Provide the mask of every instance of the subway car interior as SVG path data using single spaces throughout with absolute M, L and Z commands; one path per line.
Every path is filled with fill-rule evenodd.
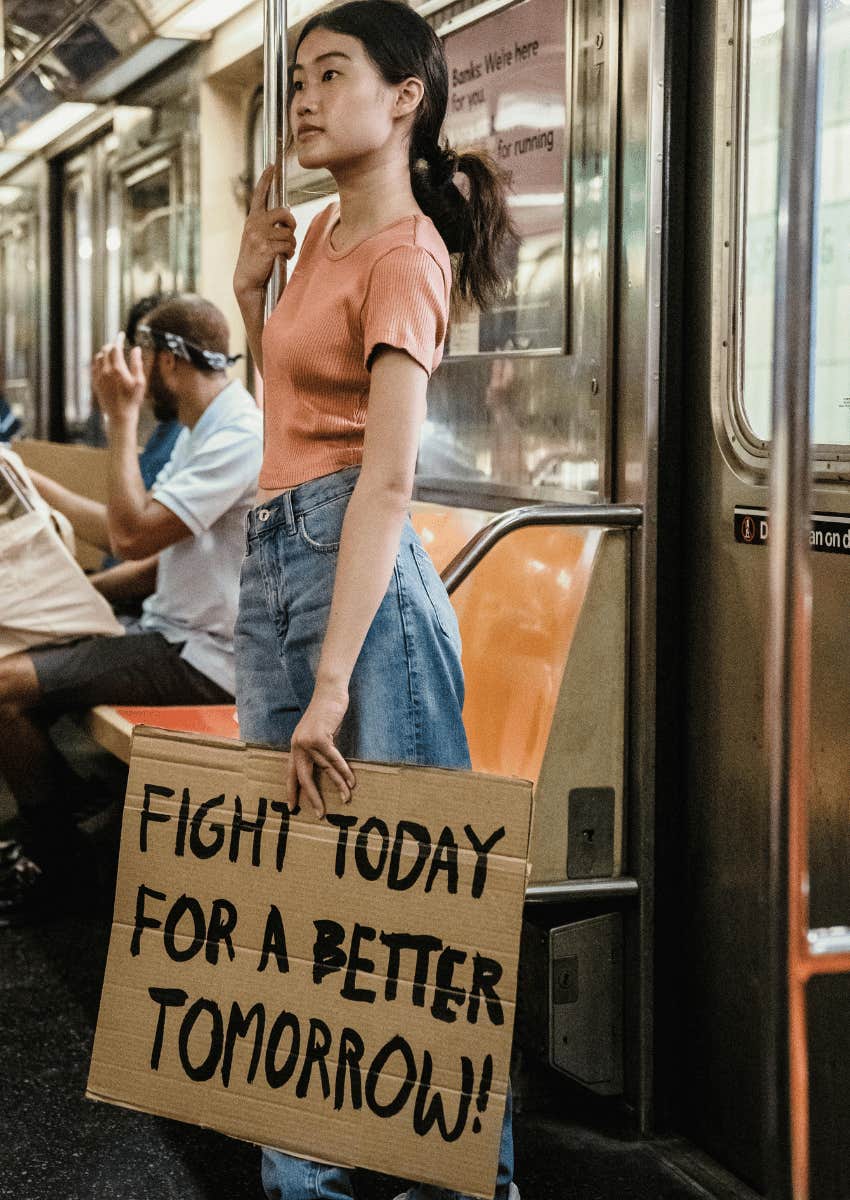
M 432 378 L 417 467 L 412 519 L 451 596 L 463 639 L 466 725 L 474 770 L 532 780 L 534 799 L 511 1074 L 516 1115 L 516 1183 L 524 1200 L 847 1200 L 850 1195 L 850 604 L 850 71 L 850 0 L 413 0 L 445 45 L 450 87 L 444 134 L 453 145 L 485 147 L 508 173 L 518 233 L 507 291 L 489 313 L 453 311 L 443 362 Z M 210 298 L 228 317 L 235 376 L 263 403 L 231 280 L 253 185 L 281 142 L 283 70 L 314 0 L 0 0 L 0 435 L 27 465 L 98 501 L 108 494 L 104 423 L 92 396 L 90 363 L 134 302 L 153 293 L 192 292 Z M 126 765 L 134 724 L 237 737 L 231 707 L 169 708 L 81 710 L 57 722 L 51 736 L 89 784 L 93 803 L 79 818 L 96 857 L 101 904 L 0 930 L 0 1195 L 20 1198 L 238 1200 L 261 1195 L 257 1148 L 203 1128 L 86 1100 L 86 1080 L 106 958 Z M 287 156 L 282 184 L 301 231 L 334 198 L 332 178 Z M 391 1200 L 400 1183 L 358 1170 L 356 1195 Z M 0 777 L 0 840 L 14 836 L 15 807 Z M 95 570 L 99 554 L 78 539 L 78 562 Z

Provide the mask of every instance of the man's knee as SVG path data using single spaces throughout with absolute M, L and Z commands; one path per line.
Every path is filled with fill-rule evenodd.
M 5 720 L 18 715 L 38 702 L 40 695 L 38 679 L 32 659 L 29 654 L 22 653 L 0 658 L 0 706 Z

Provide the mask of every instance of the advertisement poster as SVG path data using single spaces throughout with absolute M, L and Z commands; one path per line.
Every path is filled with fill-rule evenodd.
M 486 149 L 507 173 L 510 181 L 512 214 L 521 238 L 508 265 L 511 282 L 508 295 L 486 315 L 470 309 L 453 320 L 448 343 L 448 356 L 528 350 L 563 350 L 565 325 L 565 212 L 566 20 L 563 0 L 525 0 L 444 37 L 449 70 L 449 102 L 444 134 L 457 150 Z

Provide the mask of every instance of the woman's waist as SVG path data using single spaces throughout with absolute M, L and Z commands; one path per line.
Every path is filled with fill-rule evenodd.
M 276 489 L 259 488 L 255 506 L 248 513 L 249 534 L 263 532 L 280 524 L 291 525 L 300 517 L 320 506 L 352 492 L 359 476 L 360 466 L 355 464 L 300 483 L 294 486 Z
M 265 504 L 285 493 L 310 484 L 347 469 L 359 467 L 363 457 L 364 440 L 362 434 L 306 444 L 293 441 L 284 446 L 271 447 L 267 444 L 259 474 L 255 504 Z

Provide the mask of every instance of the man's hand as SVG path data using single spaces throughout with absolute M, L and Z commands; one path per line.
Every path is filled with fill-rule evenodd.
M 118 334 L 115 344 L 106 346 L 96 355 L 92 365 L 92 390 L 100 407 L 110 422 L 137 419 L 147 390 L 147 383 L 143 369 L 140 347 L 133 347 L 127 361 L 124 352 L 125 336 L 123 332 Z

